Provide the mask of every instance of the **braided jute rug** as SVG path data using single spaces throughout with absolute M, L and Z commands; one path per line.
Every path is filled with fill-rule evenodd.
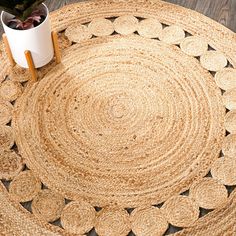
M 165 235 L 236 236 L 236 68 L 236 38 L 235 33 L 199 13 L 161 1 L 147 0 L 110 0 L 108 1 L 89 1 L 67 6 L 51 14 L 52 28 L 58 31 L 62 53 L 62 63 L 58 65 L 53 61 L 39 70 L 39 81 L 35 83 L 31 82 L 29 72 L 16 66 L 11 69 L 2 44 L 0 48 L 0 198 L 0 235 L 32 235 L 36 236 L 47 235 L 154 236 Z

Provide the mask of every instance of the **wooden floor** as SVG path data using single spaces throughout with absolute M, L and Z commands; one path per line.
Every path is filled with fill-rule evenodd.
M 229 28 L 235 32 L 236 32 L 236 0 L 166 0 L 166 1 L 180 5 L 197 11 L 219 22 Z M 64 5 L 71 3 L 83 1 L 87 1 L 85 0 L 59 0 L 61 1 L 55 0 L 47 0 L 45 1 L 51 11 L 52 11 L 59 8 Z M 0 35 L 1 37 L 3 31 L 1 26 L 0 29 Z
M 236 0 L 166 0 L 169 2 L 177 4 L 197 11 L 215 20 L 229 28 L 235 32 L 236 32 Z

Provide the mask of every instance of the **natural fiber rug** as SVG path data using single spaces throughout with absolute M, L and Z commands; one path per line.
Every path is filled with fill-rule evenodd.
M 236 38 L 234 33 L 215 22 L 195 12 L 167 3 L 159 1 L 144 0 L 90 1 L 67 6 L 51 14 L 52 25 L 54 29 L 59 31 L 63 60 L 58 66 L 54 61 L 39 70 L 39 82 L 33 84 L 27 71 L 18 67 L 10 68 L 3 48 L 1 48 L 0 74 L 1 78 L 0 91 L 0 180 L 0 235 L 85 235 L 118 236 L 135 235 L 139 236 L 178 235 L 220 236 L 225 235 L 236 235 L 236 72 Z

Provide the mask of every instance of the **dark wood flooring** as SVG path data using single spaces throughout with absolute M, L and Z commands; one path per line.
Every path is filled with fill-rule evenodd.
M 197 11 L 215 20 L 229 28 L 235 32 L 236 32 L 236 0 L 166 0 L 169 2 L 177 4 Z
M 229 28 L 235 32 L 236 32 L 236 0 L 166 0 L 166 1 L 180 5 L 197 11 L 219 22 Z M 51 11 L 52 11 L 61 7 L 64 5 L 76 2 L 85 1 L 87 0 L 59 0 L 61 1 L 55 0 L 47 0 L 45 1 L 50 10 Z M 0 35 L 1 37 L 3 31 L 1 26 L 0 29 Z

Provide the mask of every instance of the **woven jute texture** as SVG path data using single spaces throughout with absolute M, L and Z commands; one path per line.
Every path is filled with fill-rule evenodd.
M 0 232 L 4 235 L 83 235 L 120 236 L 134 235 L 141 236 L 159 236 L 168 234 L 181 235 L 207 235 L 211 236 L 236 235 L 236 98 L 236 39 L 234 33 L 215 22 L 195 12 L 162 1 L 142 0 L 111 0 L 107 1 L 89 1 L 67 6 L 51 14 L 52 28 L 59 32 L 59 40 L 62 53 L 62 63 L 57 65 L 54 60 L 38 70 L 39 82 L 33 83 L 30 78 L 29 72 L 16 66 L 11 68 L 1 43 L 0 49 L 3 59 L 0 63 L 0 134 Z

